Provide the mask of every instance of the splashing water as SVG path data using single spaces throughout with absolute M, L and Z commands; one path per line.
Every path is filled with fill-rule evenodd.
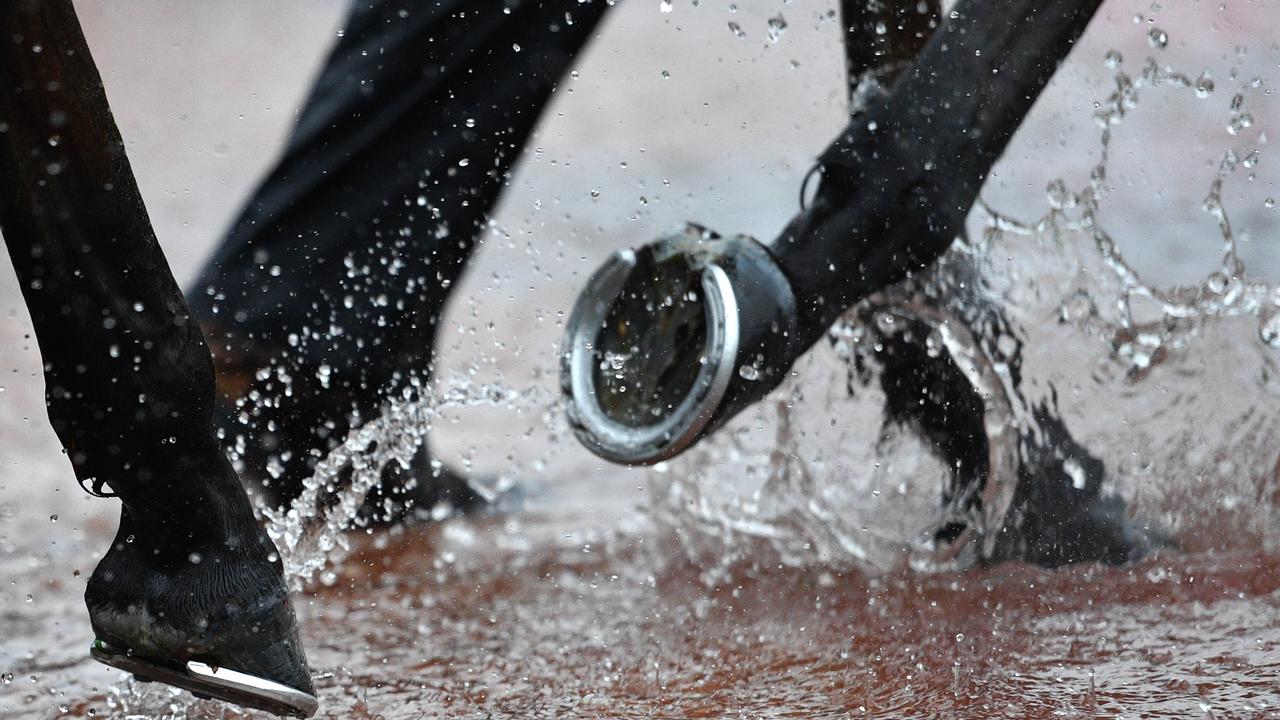
M 383 469 L 393 462 L 407 468 L 434 423 L 446 418 L 449 411 L 466 408 L 491 407 L 510 413 L 536 416 L 548 435 L 544 447 L 554 451 L 567 429 L 559 400 L 537 387 L 515 390 L 497 382 L 479 383 L 467 376 L 453 376 L 436 384 L 435 388 L 414 387 L 385 404 L 381 416 L 351 431 L 344 441 L 316 465 L 313 475 L 303 482 L 303 491 L 286 509 L 276 510 L 260 503 L 256 509 L 267 520 L 267 531 L 280 551 L 287 581 L 295 592 L 301 592 L 318 574 L 321 584 L 330 585 L 336 577 L 331 567 L 342 561 L 350 549 L 348 533 L 358 525 L 357 518 L 367 493 L 380 482 Z M 106 703 L 113 717 L 182 720 L 189 717 L 230 718 L 246 717 L 243 710 L 216 701 L 196 699 L 183 691 L 156 683 L 143 683 L 126 676 L 106 689 Z M 491 503 L 499 500 L 512 489 L 520 468 L 512 465 L 503 475 L 486 480 L 468 477 L 470 486 Z M 535 462 L 546 463 L 546 456 Z
M 1280 498 L 1274 442 L 1279 433 L 1280 288 L 1248 277 L 1222 197 L 1224 184 L 1240 169 L 1258 163 L 1256 149 L 1235 146 L 1225 150 L 1202 206 L 1218 225 L 1222 260 L 1198 283 L 1164 289 L 1143 281 L 1097 219 L 1108 198 L 1107 171 L 1113 131 L 1137 105 L 1143 90 L 1165 87 L 1206 98 L 1214 89 L 1207 72 L 1194 79 L 1148 59 L 1137 78 L 1123 72 L 1119 53 L 1111 52 L 1106 64 L 1116 71 L 1114 92 L 1096 106 L 1102 152 L 1086 187 L 1072 193 L 1062 179 L 1048 183 L 1049 210 L 1037 223 L 1020 222 L 980 203 L 975 214 L 981 229 L 956 243 L 929 272 L 869 299 L 849 312 L 795 368 L 795 376 L 766 403 L 684 457 L 654 468 L 651 487 L 654 513 L 677 537 L 707 583 L 722 582 L 735 567 L 846 566 L 879 571 L 907 563 L 919 569 L 955 568 L 993 554 L 996 530 L 1011 525 L 1018 465 L 1045 431 L 1044 416 L 1059 417 L 1081 445 L 1107 465 L 1102 494 L 1123 497 L 1131 516 L 1175 538 L 1184 549 L 1276 547 L 1278 539 L 1273 521 Z M 953 472 L 918 429 L 886 418 L 885 409 L 896 401 L 885 390 L 887 346 L 895 341 L 920 350 L 919 359 L 947 356 L 982 401 L 981 424 L 990 447 L 980 512 L 957 501 L 943 502 Z M 1234 137 L 1253 123 L 1242 94 L 1232 99 L 1227 130 Z M 937 539 L 949 523 L 976 529 L 984 547 L 965 534 L 948 545 Z M 1057 457 L 1062 472 L 1080 489 L 1086 475 L 1074 459 Z
M 1258 161 L 1251 147 L 1225 150 L 1203 204 L 1220 231 L 1221 260 L 1200 282 L 1172 288 L 1154 286 L 1129 264 L 1099 219 L 1111 195 L 1107 175 L 1112 130 L 1139 107 L 1139 94 L 1157 86 L 1210 95 L 1215 83 L 1206 73 L 1193 80 L 1149 62 L 1136 78 L 1117 72 L 1115 92 L 1098 106 L 1102 154 L 1087 185 L 1073 190 L 1064 180 L 1048 184 L 1048 212 L 1028 223 L 981 204 L 975 214 L 981 229 L 956 244 L 929 274 L 870 299 L 852 312 L 797 366 L 797 381 L 683 458 L 655 468 L 650 487 L 654 514 L 676 538 L 706 582 L 720 581 L 743 566 L 818 566 L 817 588 L 836 583 L 824 568 L 952 567 L 975 559 L 974 552 L 941 559 L 934 529 L 955 519 L 956 506 L 938 501 L 952 472 L 914 428 L 885 421 L 884 348 L 903 335 L 929 358 L 950 358 L 985 399 L 985 430 L 992 439 L 992 476 L 1008 474 L 1018 459 L 1020 437 L 1037 432 L 1035 408 L 1048 403 L 1069 424 L 1080 442 L 1107 462 L 1107 491 L 1126 498 L 1131 513 L 1173 533 L 1190 550 L 1225 545 L 1276 548 L 1275 509 L 1280 503 L 1272 441 L 1278 435 L 1276 346 L 1280 346 L 1280 292 L 1246 273 L 1223 199 L 1223 187 Z M 346 538 L 363 498 L 389 462 L 407 463 L 430 427 L 452 409 L 480 406 L 524 414 L 549 432 L 548 448 L 565 441 L 559 403 L 548 393 L 461 378 L 440 383 L 441 390 L 391 402 L 382 416 L 360 427 L 320 464 L 301 498 L 285 513 L 266 513 L 293 585 L 299 588 L 347 552 Z M 127 681 L 108 689 L 107 705 L 115 717 L 242 717 L 237 711 L 163 688 Z M 541 612 L 521 614 L 519 627 L 542 624 L 547 637 L 588 634 L 555 615 L 570 606 L 569 594 L 599 602 L 592 585 L 562 572 Z M 628 596 L 607 608 L 629 628 L 654 635 L 639 619 L 669 613 Z M 432 653 L 454 645 L 477 645 L 477 654 L 447 665 L 451 682 L 457 667 L 481 667 L 492 646 L 474 642 L 477 629 L 458 643 L 436 625 Z M 1244 99 L 1232 102 L 1227 131 L 1237 138 L 1254 122 Z M 1259 616 L 1254 604 L 1218 625 L 1224 638 Z M 994 482 L 990 518 L 962 517 L 966 523 L 1002 522 L 1000 496 L 1009 486 Z M 1164 623 L 1163 601 L 1135 611 L 1137 626 Z M 1097 612 L 1051 617 L 1064 638 Z M 417 645 L 393 634 L 381 654 L 408 656 Z M 404 687 L 414 687 L 431 670 L 401 662 Z M 652 557 L 622 567 L 651 584 Z M 362 678 L 369 688 L 392 687 L 378 665 Z M 1095 579 L 1088 572 L 1061 580 L 1059 587 L 1086 586 Z M 481 491 L 496 496 L 508 485 L 513 470 Z M 436 600 L 431 583 L 415 568 L 421 595 Z M 851 600 L 832 628 L 859 617 Z M 348 618 L 344 622 L 384 629 L 395 623 Z M 507 578 L 510 567 L 490 567 L 486 576 Z M 1043 628 L 1035 629 L 1025 648 L 1043 643 Z M 325 666 L 347 661 L 345 644 Z M 1219 617 L 1225 610 L 1206 601 L 1203 612 Z M 880 638 L 866 650 L 879 661 Z M 674 676 L 692 675 L 686 666 L 671 669 Z M 406 698 L 384 695 L 386 708 Z M 465 567 L 469 593 L 476 569 Z M 1075 644 L 1058 655 L 1076 658 Z M 1153 665 L 1146 655 L 1132 667 Z M 439 623 L 458 623 L 448 612 Z
M 1279 436 L 1277 348 L 1280 344 L 1280 290 L 1247 276 L 1222 198 L 1224 183 L 1256 160 L 1249 149 L 1226 150 L 1203 203 L 1221 233 L 1222 261 L 1198 284 L 1162 289 L 1142 280 L 1097 219 L 1108 198 L 1107 169 L 1112 134 L 1148 88 L 1169 87 L 1199 94 L 1213 91 L 1205 76 L 1193 80 L 1149 62 L 1135 79 L 1122 72 L 1116 57 L 1116 88 L 1095 114 L 1102 131 L 1100 158 L 1086 186 L 1073 192 L 1061 179 L 1048 184 L 1049 210 L 1034 224 L 1019 221 L 982 204 L 977 208 L 980 230 L 957 242 L 929 273 L 875 296 L 850 312 L 796 367 L 796 377 L 764 403 L 684 456 L 654 468 L 649 479 L 654 518 L 674 537 L 705 583 L 721 582 L 741 568 L 810 567 L 882 570 L 906 564 L 925 570 L 963 566 L 981 557 L 974 542 L 939 543 L 935 530 L 952 522 L 995 528 L 1006 521 L 1024 439 L 1039 432 L 1037 409 L 1048 405 L 1107 466 L 1106 492 L 1126 498 L 1130 512 L 1171 533 L 1190 550 L 1232 545 L 1277 546 L 1274 518 L 1280 497 L 1272 439 Z M 390 462 L 407 465 L 430 427 L 451 410 L 482 405 L 531 417 L 549 433 L 548 449 L 566 441 L 558 399 L 539 389 L 520 390 L 463 376 L 388 403 L 382 415 L 358 428 L 318 464 L 303 493 L 285 513 L 263 510 L 293 586 L 298 589 L 343 556 L 362 501 Z M 898 337 L 930 358 L 949 358 L 983 399 L 982 427 L 991 444 L 983 518 L 940 500 L 952 472 L 927 439 L 908 425 L 886 421 L 885 348 Z M 208 704 L 129 682 L 110 691 L 109 704 L 118 716 L 141 711 L 166 717 L 225 712 Z M 478 490 L 492 498 L 506 490 L 514 470 Z M 1246 106 L 1233 102 L 1228 127 L 1245 127 Z M 1080 471 L 1064 460 L 1067 476 Z M 655 558 L 639 561 L 647 573 Z
M 465 377 L 455 377 L 439 384 L 440 389 L 424 388 L 387 403 L 380 416 L 352 431 L 344 441 L 316 465 L 313 475 L 303 482 L 303 492 L 282 512 L 264 506 L 258 509 L 268 521 L 267 530 L 280 551 L 287 579 L 298 591 L 327 565 L 338 561 L 349 548 L 345 533 L 354 526 L 367 493 L 380 483 L 384 469 L 394 462 L 407 469 L 417 450 L 425 444 L 427 431 L 448 410 L 489 405 L 515 414 L 536 413 L 545 428 L 554 433 L 561 424 L 551 419 L 560 417 L 559 404 L 536 387 L 517 391 L 496 383 L 476 383 Z M 513 487 L 518 468 L 512 468 L 489 483 L 469 478 L 472 488 L 491 503 Z M 554 439 L 546 446 L 555 447 Z
M 181 690 L 157 683 L 143 683 L 127 675 L 121 682 L 108 688 L 105 702 L 111 716 L 125 720 L 186 720 L 193 717 L 204 718 L 208 720 L 231 720 L 244 717 L 244 713 L 226 704 L 211 700 L 200 700 Z
M 1257 163 L 1256 150 L 1226 149 L 1203 204 L 1221 234 L 1222 262 L 1198 284 L 1165 289 L 1144 282 L 1097 220 L 1108 194 L 1107 171 L 1112 134 L 1148 88 L 1168 87 L 1206 97 L 1214 88 L 1206 72 L 1194 79 L 1148 60 L 1136 78 L 1124 73 L 1119 53 L 1111 52 L 1105 64 L 1116 71 L 1114 92 L 1096 106 L 1102 151 L 1087 186 L 1073 193 L 1062 179 L 1048 183 L 1049 211 L 1036 223 L 1023 223 L 980 203 L 981 230 L 956 243 L 929 273 L 868 299 L 833 328 L 827 340 L 798 363 L 796 377 L 759 408 L 683 458 L 656 466 L 651 479 L 653 514 L 676 535 L 706 580 L 713 581 L 738 564 L 825 565 L 883 569 L 907 562 L 920 569 L 956 568 L 984 556 L 983 549 L 939 544 L 936 530 L 954 522 L 990 532 L 1007 521 L 1025 437 L 1038 435 L 1037 412 L 1048 407 L 1070 424 L 1080 442 L 1107 463 L 1106 491 L 1127 499 L 1130 510 L 1194 548 L 1224 543 L 1213 527 L 1228 520 L 1258 543 L 1275 544 L 1269 521 L 1276 502 L 1275 459 L 1264 448 L 1280 427 L 1266 400 L 1278 391 L 1275 348 L 1280 346 L 1280 290 L 1247 276 L 1222 198 L 1223 183 L 1238 170 Z M 293 585 L 299 588 L 349 548 L 343 534 L 355 524 L 361 502 L 390 462 L 406 466 L 440 412 L 480 404 L 539 416 L 554 448 L 564 431 L 558 401 L 535 389 L 516 390 L 463 377 L 389 403 L 380 417 L 360 427 L 318 464 L 303 493 L 285 513 L 262 508 Z M 882 384 L 884 343 L 899 334 L 932 357 L 948 356 L 984 401 L 982 420 L 991 447 L 981 512 L 938 500 L 952 472 L 928 440 L 910 427 L 883 419 L 891 400 Z M 1228 131 L 1233 135 L 1253 122 L 1239 95 L 1231 103 Z M 479 492 L 492 498 L 510 486 L 510 473 Z M 1212 489 L 1214 513 L 1187 513 L 1183 508 L 1203 506 L 1205 489 Z M 1061 462 L 1069 478 L 1082 474 L 1072 459 Z

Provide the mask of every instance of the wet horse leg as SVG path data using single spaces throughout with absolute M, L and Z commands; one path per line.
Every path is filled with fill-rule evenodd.
M 96 494 L 117 496 L 123 505 L 119 536 L 89 581 L 86 598 L 98 636 L 144 654 L 171 659 L 197 654 L 307 690 L 311 688 L 275 548 L 255 523 L 249 502 L 216 442 L 211 424 L 213 375 L 207 347 L 170 272 L 150 224 L 104 92 L 70 0 L 15 0 L 0 4 L 0 226 L 30 313 L 44 364 L 48 415 L 82 485 Z M 258 622 L 263 635 L 252 636 L 243 621 Z

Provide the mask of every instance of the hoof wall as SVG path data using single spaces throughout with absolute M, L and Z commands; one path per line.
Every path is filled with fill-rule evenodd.
M 140 682 L 160 682 L 189 691 L 198 698 L 215 700 L 272 713 L 281 716 L 309 718 L 319 709 L 317 697 L 280 683 L 224 668 L 219 668 L 197 661 L 188 661 L 184 664 L 145 659 L 124 651 L 120 651 L 98 639 L 90 650 L 91 657 L 99 662 L 132 673 Z

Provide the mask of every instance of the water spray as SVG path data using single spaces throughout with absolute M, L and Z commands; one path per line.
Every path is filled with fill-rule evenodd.
M 743 235 L 726 239 L 695 225 L 634 250 L 616 252 L 590 278 L 569 319 L 562 358 L 562 383 L 569 421 L 581 443 L 597 455 L 622 464 L 652 464 L 677 455 L 779 386 L 796 362 L 847 309 L 870 294 L 927 267 L 957 236 L 984 180 L 1036 98 L 1087 25 L 1101 0 L 1016 1 L 960 0 L 917 58 L 885 93 L 872 97 L 819 159 L 820 182 L 813 201 L 769 245 Z

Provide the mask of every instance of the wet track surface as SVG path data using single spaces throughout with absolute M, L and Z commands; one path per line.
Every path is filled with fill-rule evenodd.
M 321 717 L 609 718 L 688 717 L 1192 717 L 1247 718 L 1280 717 L 1280 557 L 1265 555 L 1165 555 L 1128 568 L 1077 567 L 1055 571 L 1015 565 L 928 576 L 899 571 L 871 578 L 855 572 L 741 569 L 733 586 L 706 587 L 670 544 L 646 534 L 572 539 L 553 533 L 542 517 L 458 521 L 361 539 L 333 578 L 299 598 L 300 614 L 322 701 Z M 119 682 L 118 673 L 91 666 L 74 648 L 44 647 L 31 658 L 17 659 L 0 693 L 0 717 L 72 716 L 159 717 L 236 717 L 213 703 L 195 703 L 161 689 L 126 686 L 106 693 L 89 682 Z M 10 640 L 28 646 L 66 611 L 55 604 L 29 618 Z
M 686 568 L 648 574 L 623 557 L 597 558 L 570 547 L 523 557 L 518 572 L 475 576 L 444 588 L 366 567 L 349 581 L 357 597 L 335 588 L 322 594 L 313 617 L 329 628 L 355 621 L 378 631 L 312 641 L 324 657 L 339 657 L 355 646 L 377 673 L 340 682 L 349 698 L 363 690 L 365 704 L 388 717 L 447 716 L 478 717 L 955 717 L 1168 716 L 1263 717 L 1280 714 L 1278 670 L 1280 564 L 1275 558 L 1241 557 L 1201 558 L 1198 562 L 1155 560 L 1131 569 L 1080 568 L 1054 573 L 1023 567 L 1006 567 L 945 577 L 894 575 L 874 580 L 826 571 L 755 573 L 732 587 L 704 588 Z M 401 565 L 423 539 L 407 536 L 364 558 L 369 565 Z M 371 580 L 380 590 L 363 591 Z

